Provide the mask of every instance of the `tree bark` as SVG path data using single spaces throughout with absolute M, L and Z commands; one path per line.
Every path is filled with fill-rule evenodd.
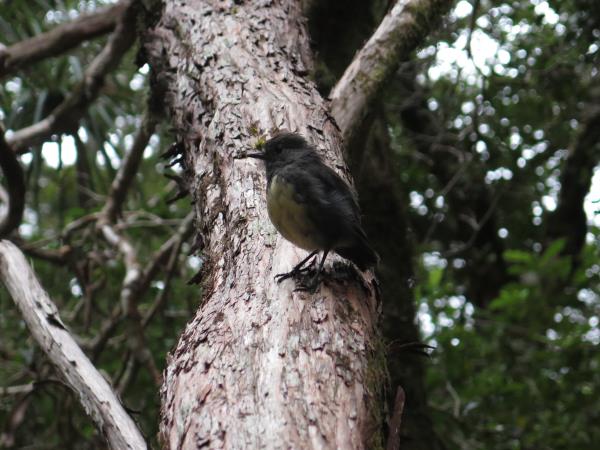
M 389 121 L 385 114 L 382 99 L 397 89 L 397 83 L 393 83 L 398 65 L 415 48 L 421 44 L 427 30 L 438 21 L 451 2 L 419 1 L 399 2 L 389 10 L 373 35 L 384 39 L 368 38 L 375 28 L 374 5 L 360 0 L 342 3 L 329 0 L 317 3 L 310 16 L 311 36 L 316 42 L 316 51 L 324 63 L 316 66 L 326 75 L 320 79 L 327 82 L 344 74 L 332 91 L 338 93 L 338 100 L 331 103 L 332 113 L 341 126 L 343 136 L 353 136 L 350 142 L 346 141 L 346 155 L 363 207 L 365 229 L 381 258 L 377 273 L 382 286 L 381 295 L 383 305 L 382 332 L 387 344 L 386 362 L 390 384 L 386 397 L 389 414 L 395 411 L 393 416 L 388 416 L 388 449 L 399 445 L 399 431 L 404 438 L 401 448 L 415 450 L 441 448 L 441 441 L 436 435 L 427 405 L 423 356 L 415 352 L 398 350 L 404 344 L 416 344 L 420 337 L 415 315 L 414 298 L 410 280 L 414 279 L 412 238 L 404 205 L 409 202 L 406 193 L 401 192 L 399 168 L 389 141 Z M 400 385 L 406 393 L 406 405 L 400 431 L 394 394 Z M 430 17 L 417 34 L 413 31 L 418 25 L 413 10 L 421 7 L 421 17 Z M 366 81 L 371 99 L 354 95 L 353 89 L 360 89 L 360 80 Z M 381 73 L 386 72 L 388 76 L 373 80 L 367 76 L 377 66 Z M 400 51 L 400 58 L 389 58 L 390 52 Z M 321 85 L 321 92 L 329 91 L 332 87 Z M 344 108 L 358 108 L 352 112 Z M 347 102 L 338 101 L 348 96 Z M 364 44 L 357 53 L 356 47 Z
M 313 84 L 304 78 L 312 62 L 300 2 L 255 0 L 245 2 L 189 1 L 167 1 L 160 21 L 148 35 L 145 48 L 154 73 L 154 93 L 160 93 L 182 148 L 186 173 L 204 243 L 204 302 L 169 359 L 162 391 L 161 432 L 166 448 L 371 448 L 381 444 L 377 402 L 384 371 L 376 325 L 378 317 L 377 285 L 372 273 L 360 273 L 347 263 L 328 265 L 325 281 L 314 295 L 295 291 L 292 279 L 277 285 L 273 275 L 287 271 L 305 255 L 280 237 L 268 220 L 264 196 L 265 176 L 259 162 L 235 157 L 257 141 L 257 136 L 283 127 L 307 136 L 327 162 L 348 179 L 341 157 L 341 135 Z

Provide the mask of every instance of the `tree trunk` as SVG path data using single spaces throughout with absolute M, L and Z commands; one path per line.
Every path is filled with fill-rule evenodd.
M 399 185 L 400 175 L 389 139 L 388 123 L 383 108 L 374 106 L 356 135 L 362 139 L 355 139 L 349 151 L 351 168 L 364 206 L 365 228 L 381 258 L 378 274 L 383 302 L 382 334 L 386 341 L 387 357 L 387 366 L 390 382 L 390 388 L 386 396 L 389 414 L 393 414 L 398 386 L 406 393 L 401 428 L 400 448 L 404 450 L 438 450 L 444 447 L 435 432 L 427 403 L 425 380 L 424 356 L 417 351 L 411 351 L 421 339 L 416 318 L 414 296 L 412 285 L 414 279 L 412 233 L 408 225 L 405 207 L 408 202 L 407 195 L 401 192 Z M 392 444 L 395 430 L 390 429 L 388 447 Z M 395 423 L 392 416 L 388 422 L 391 429 Z
M 547 244 L 553 240 L 562 238 L 566 239 L 562 253 L 573 257 L 575 263 L 579 264 L 579 255 L 585 244 L 585 238 L 588 231 L 586 214 L 584 208 L 584 200 L 590 190 L 594 169 L 600 161 L 600 107 L 597 99 L 593 98 L 587 106 L 581 121 L 582 125 L 576 140 L 569 150 L 569 155 L 564 163 L 560 179 L 561 189 L 558 196 L 557 208 L 548 215 L 546 236 Z
M 293 291 L 295 282 L 274 283 L 273 275 L 290 270 L 305 254 L 279 236 L 268 219 L 264 195 L 266 180 L 259 161 L 234 158 L 257 141 L 257 134 L 268 135 L 275 129 L 285 128 L 302 133 L 314 144 L 328 164 L 347 178 L 348 171 L 341 161 L 341 136 L 314 84 L 303 77 L 312 63 L 299 2 L 258 0 L 245 2 L 189 1 L 167 1 L 161 19 L 147 37 L 145 48 L 154 73 L 154 95 L 160 94 L 178 139 L 204 245 L 204 299 L 201 307 L 186 329 L 169 360 L 162 392 L 161 434 L 167 448 L 373 448 L 381 445 L 378 402 L 385 372 L 376 327 L 378 316 L 377 285 L 372 273 L 361 274 L 347 263 L 326 265 L 327 277 L 315 295 Z

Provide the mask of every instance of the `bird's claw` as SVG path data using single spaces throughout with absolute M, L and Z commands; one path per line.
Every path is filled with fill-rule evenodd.
M 290 272 L 278 274 L 277 273 L 274 277 L 278 284 L 289 278 L 293 278 L 295 279 L 306 272 L 310 271 L 314 263 L 314 257 L 305 267 L 299 266 L 294 267 Z
M 295 278 L 307 271 L 310 270 L 310 267 L 303 267 L 305 268 L 295 269 L 286 273 L 276 274 L 274 278 L 279 283 L 289 278 Z
M 312 267 L 305 267 L 300 269 L 289 271 L 291 272 L 276 275 L 275 278 L 278 283 L 280 283 L 286 279 L 290 278 L 294 278 L 296 281 L 296 286 L 292 292 L 307 292 L 313 294 L 315 293 L 319 285 L 319 278 L 318 274 L 310 276 L 305 273 L 312 271 Z

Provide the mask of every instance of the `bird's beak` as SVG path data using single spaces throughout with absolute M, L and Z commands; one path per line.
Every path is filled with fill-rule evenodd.
M 264 152 L 258 152 L 250 153 L 246 152 L 245 154 L 240 157 L 243 158 L 254 158 L 264 160 L 266 159 Z

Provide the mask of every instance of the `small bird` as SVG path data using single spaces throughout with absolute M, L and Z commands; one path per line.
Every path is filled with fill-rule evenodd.
M 316 273 L 309 284 L 301 287 L 302 290 L 314 291 L 318 285 L 323 266 L 328 253 L 332 251 L 351 261 L 363 271 L 370 267 L 374 267 L 378 262 L 378 256 L 369 243 L 361 224 L 359 207 L 351 189 L 334 170 L 323 163 L 315 148 L 300 135 L 286 131 L 279 131 L 265 143 L 263 152 L 248 153 L 244 156 L 264 160 L 267 179 L 267 207 L 270 220 L 283 237 L 297 246 L 311 253 L 288 273 L 276 275 L 278 282 L 290 277 L 295 277 L 309 268 L 302 268 L 306 262 L 323 250 L 323 255 Z

